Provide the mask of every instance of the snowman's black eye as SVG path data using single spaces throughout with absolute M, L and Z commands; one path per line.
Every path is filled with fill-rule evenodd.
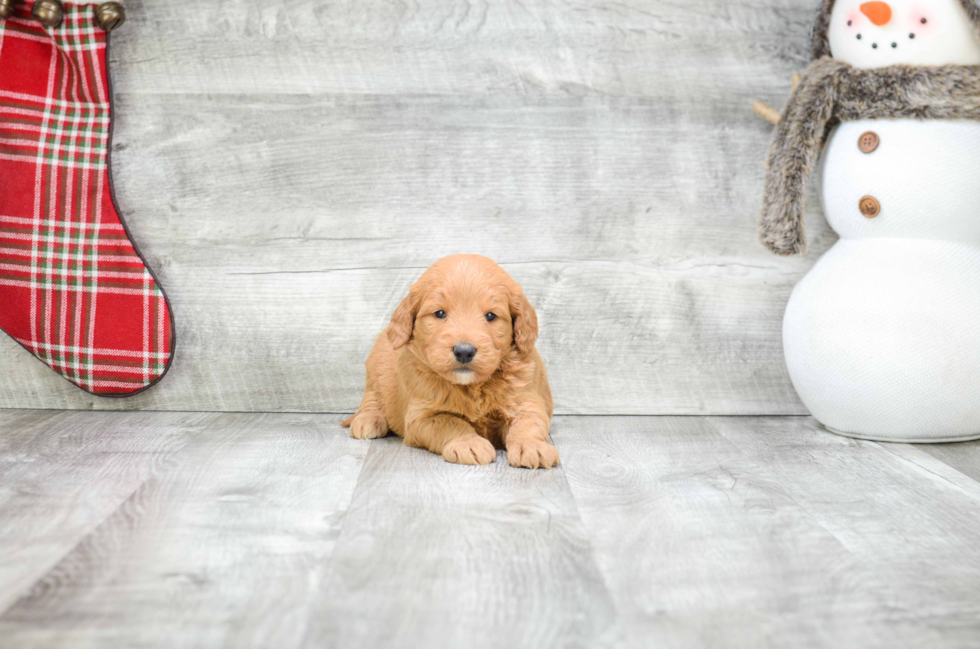
M 925 24 L 927 23 L 927 19 L 925 18 L 923 18 L 919 21 L 923 24 Z
M 439 310 L 434 313 L 434 314 L 437 318 L 442 319 L 446 318 L 447 313 L 443 310 Z
M 490 312 L 485 315 L 485 317 L 488 322 L 492 322 L 497 319 L 497 315 L 494 313 Z

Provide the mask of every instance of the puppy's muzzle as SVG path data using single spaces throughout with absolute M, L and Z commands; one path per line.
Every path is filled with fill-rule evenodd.
M 468 364 L 473 360 L 478 350 L 473 345 L 466 343 L 459 343 L 454 346 L 453 351 L 455 357 L 458 362 L 462 364 Z

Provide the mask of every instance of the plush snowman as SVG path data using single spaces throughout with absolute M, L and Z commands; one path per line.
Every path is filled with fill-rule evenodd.
M 892 0 L 888 2 L 826 0 L 819 11 L 813 34 L 813 63 L 793 93 L 774 134 L 768 161 L 761 238 L 775 253 L 792 254 L 806 250 L 803 219 L 807 180 L 812 171 L 820 174 L 824 215 L 841 238 L 795 288 L 786 310 L 783 327 L 785 358 L 794 387 L 815 418 L 834 432 L 859 438 L 898 441 L 935 442 L 980 438 L 980 4 L 975 0 Z

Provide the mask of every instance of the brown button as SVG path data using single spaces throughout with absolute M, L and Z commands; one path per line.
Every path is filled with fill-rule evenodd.
M 874 218 L 880 214 L 881 208 L 879 201 L 871 196 L 863 196 L 859 202 L 859 207 L 861 214 L 868 218 Z
M 864 132 L 859 138 L 858 143 L 859 150 L 865 154 L 869 154 L 873 152 L 878 148 L 880 141 L 879 135 L 872 131 Z

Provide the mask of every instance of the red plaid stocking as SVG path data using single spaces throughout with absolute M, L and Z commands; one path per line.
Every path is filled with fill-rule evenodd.
M 10 17 L 0 21 L 0 327 L 47 365 L 84 390 L 103 396 L 125 396 L 144 390 L 164 375 L 172 359 L 175 344 L 172 315 L 164 294 L 132 243 L 116 209 L 110 179 L 111 91 L 107 68 L 108 34 L 95 24 L 95 5 L 64 5 L 65 17 L 58 27 L 45 27 L 30 14 L 34 2 L 20 2 Z

